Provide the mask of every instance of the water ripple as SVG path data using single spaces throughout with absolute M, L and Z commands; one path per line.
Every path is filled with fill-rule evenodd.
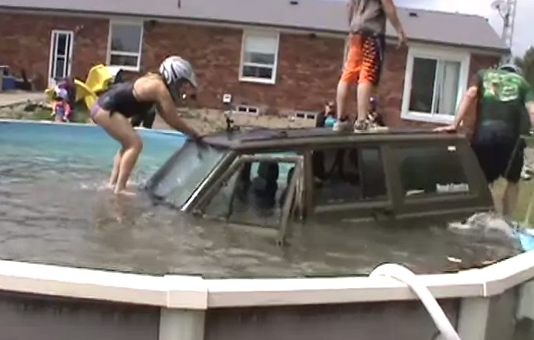
M 450 265 L 448 256 L 474 262 L 505 257 L 513 253 L 510 246 L 451 232 L 443 227 L 397 225 L 393 227 L 373 225 L 353 227 L 337 223 L 316 225 L 311 223 L 303 227 L 297 227 L 289 248 L 278 248 L 272 238 L 251 230 L 233 228 L 214 223 L 197 224 L 169 209 L 153 206 L 141 192 L 136 198 L 117 198 L 104 188 L 108 174 L 101 165 L 91 165 L 90 160 L 43 156 L 30 158 L 2 154 L 0 161 L 0 258 L 74 266 L 160 274 L 166 273 L 199 274 L 209 277 L 263 277 L 352 275 L 369 273 L 377 264 L 391 261 L 405 264 L 419 272 L 439 272 Z M 145 169 L 137 175 L 135 182 L 141 184 L 151 171 Z

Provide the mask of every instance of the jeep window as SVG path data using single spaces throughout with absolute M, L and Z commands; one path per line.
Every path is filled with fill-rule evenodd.
M 351 203 L 374 200 L 387 200 L 387 195 L 386 178 L 380 148 L 375 146 L 363 146 L 355 148 L 344 148 L 317 150 L 312 153 L 312 159 L 314 179 L 314 199 L 315 205 L 333 205 Z
M 195 190 L 210 173 L 226 154 L 226 150 L 219 149 L 205 145 L 200 145 L 189 140 L 182 148 L 170 158 L 167 162 L 153 177 L 148 183 L 147 188 L 152 195 L 165 201 L 179 208 L 185 203 Z
M 398 165 L 401 183 L 405 196 L 410 197 L 417 197 L 421 195 L 439 195 L 462 194 L 468 193 L 470 190 L 464 166 L 461 158 L 457 151 L 456 146 L 452 145 L 443 144 L 432 146 L 419 146 L 399 147 L 395 148 L 396 156 L 399 162 Z
M 211 199 L 203 211 L 205 215 L 223 219 L 233 223 L 251 225 L 279 227 L 281 214 L 291 177 L 295 166 L 295 162 L 270 160 L 244 162 L 231 176 Z

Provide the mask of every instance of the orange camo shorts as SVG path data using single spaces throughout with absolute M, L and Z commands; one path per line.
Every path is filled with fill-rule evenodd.
M 346 59 L 341 77 L 341 80 L 345 82 L 364 83 L 370 83 L 374 85 L 378 85 L 380 78 L 384 56 L 385 40 L 384 36 L 374 35 L 350 34 L 348 48 Z

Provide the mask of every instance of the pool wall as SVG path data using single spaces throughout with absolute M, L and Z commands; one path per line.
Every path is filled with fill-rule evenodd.
M 117 339 L 144 340 L 284 340 L 305 339 L 366 340 L 370 338 L 380 340 L 432 340 L 437 331 L 426 311 L 407 286 L 385 277 L 276 279 L 240 279 L 206 280 L 199 277 L 169 276 L 158 277 L 6 261 L 0 261 L 0 338 L 4 339 L 79 340 L 113 340 Z M 455 274 L 423 275 L 417 277 L 438 300 L 463 340 L 509 340 L 532 339 L 531 326 L 529 322 L 516 323 L 515 318 L 521 285 L 534 278 L 534 253 L 526 253 L 486 268 L 467 271 Z

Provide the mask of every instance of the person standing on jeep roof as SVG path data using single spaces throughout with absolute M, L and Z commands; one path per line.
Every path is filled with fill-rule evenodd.
M 471 144 L 487 180 L 491 184 L 500 177 L 506 178 L 507 183 L 502 202 L 502 214 L 505 219 L 510 221 L 517 202 L 519 191 L 518 182 L 519 182 L 524 161 L 524 153 L 525 143 L 521 135 L 527 133 L 532 125 L 530 121 L 534 120 L 534 93 L 528 83 L 521 74 L 521 70 L 516 65 L 506 64 L 496 69 L 484 69 L 479 71 L 472 80 L 470 85 L 461 102 L 453 125 L 436 128 L 435 131 L 456 131 L 463 121 L 471 105 L 476 102 L 476 122 Z
M 348 22 L 350 30 L 348 38 L 348 46 L 345 65 L 337 87 L 337 121 L 334 125 L 334 131 L 359 131 L 368 129 L 366 118 L 368 111 L 368 104 L 371 96 L 380 80 L 382 65 L 384 60 L 385 44 L 386 18 L 390 20 L 398 35 L 399 47 L 406 43 L 406 35 L 398 17 L 393 0 L 349 0 L 348 7 Z M 345 109 L 350 90 L 354 83 L 358 84 L 357 93 L 358 115 L 354 125 Z

